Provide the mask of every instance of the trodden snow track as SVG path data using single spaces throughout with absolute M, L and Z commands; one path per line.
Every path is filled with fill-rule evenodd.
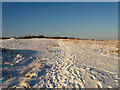
M 15 59 L 18 60 L 14 62 L 14 64 L 17 62 L 22 63 L 27 62 L 26 60 L 29 60 L 28 55 L 30 55 L 34 56 L 30 58 L 34 61 L 32 61 L 26 66 L 24 67 L 28 67 L 28 70 L 27 68 L 19 70 L 19 72 L 24 72 L 24 75 L 17 74 L 19 75 L 17 76 L 11 77 L 6 79 L 6 75 L 3 75 L 4 80 L 3 85 L 3 87 L 12 87 L 41 88 L 54 88 L 52 87 L 59 88 L 113 88 L 118 87 L 118 75 L 117 77 L 118 70 L 117 55 L 104 54 L 100 55 L 100 46 L 97 47 L 97 45 L 95 46 L 98 51 L 94 51 L 90 45 L 90 47 L 86 47 L 84 41 L 79 41 L 75 43 L 70 42 L 72 41 L 42 39 L 29 39 L 27 40 L 19 40 L 20 43 L 14 43 L 14 41 L 10 40 L 4 40 L 3 43 L 3 47 L 6 48 L 13 49 L 11 50 L 17 49 L 18 52 L 23 54 L 26 58 L 20 62 L 20 59 Z M 29 50 L 27 55 L 27 51 L 24 52 L 23 50 L 20 52 L 18 49 L 32 50 L 36 50 L 36 53 L 30 53 L 30 51 Z M 19 77 L 19 82 L 15 84 L 13 81 L 14 81 L 13 77 Z M 22 67 L 20 66 L 19 66 L 15 69 L 17 70 Z M 105 50 L 109 50 L 109 48 L 104 48 Z M 2 68 L 4 69 L 8 66 L 6 66 Z M 8 83 L 6 82 L 11 82 L 12 83 Z M 34 58 L 34 57 L 36 57 L 38 58 Z

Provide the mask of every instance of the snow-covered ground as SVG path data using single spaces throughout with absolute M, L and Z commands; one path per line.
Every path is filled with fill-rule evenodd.
M 27 88 L 79 88 L 113 88 L 118 87 L 118 45 L 117 47 L 118 42 L 116 41 L 99 41 L 93 40 L 95 41 L 89 40 L 75 40 L 63 39 L 65 40 L 59 39 L 17 39 L 19 40 L 13 39 L 10 39 L 6 40 L 2 40 L 2 48 L 6 48 L 2 50 L 2 84 L 3 88 L 9 88 L 7 87 L 18 88 L 24 87 Z

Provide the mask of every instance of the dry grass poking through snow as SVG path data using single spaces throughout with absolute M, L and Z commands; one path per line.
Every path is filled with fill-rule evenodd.
M 86 40 L 88 41 L 84 41 L 87 49 L 88 48 L 93 44 L 93 41 L 91 40 Z
M 50 49 L 48 47 L 47 50 L 48 54 L 50 51 Z
M 20 41 L 15 39 L 13 42 L 16 44 L 20 44 Z
M 62 41 L 66 42 L 70 40 L 71 39 L 63 39 Z
M 104 47 L 113 47 L 118 48 L 118 40 L 115 40 L 111 41 L 100 41 L 99 44 L 100 45 Z
M 71 42 L 73 44 L 77 44 L 81 41 L 77 39 L 64 39 L 61 41 L 67 42 Z
M 52 47 L 58 47 L 59 46 L 58 43 L 50 43 L 49 46 Z
M 109 41 L 105 40 L 103 41 L 99 41 L 95 40 L 97 41 L 87 41 L 86 43 L 86 47 L 92 48 L 90 47 L 92 47 L 94 51 L 96 51 L 100 50 L 101 54 L 100 52 L 101 55 L 106 54 L 111 54 L 118 55 L 120 52 L 118 42 L 117 40 Z M 96 47 L 95 48 L 95 46 L 96 46 Z M 109 48 L 109 49 L 108 50 L 108 48 Z
M 89 40 L 85 40 L 85 43 L 87 47 L 88 47 L 95 44 L 103 47 L 113 47 L 118 48 L 118 41 L 116 40 L 111 41 L 103 40 L 105 41 L 93 40 L 95 41 Z
M 99 46 L 106 47 L 110 47 L 119 48 L 118 41 L 117 40 L 109 41 L 106 40 L 102 41 L 95 40 L 95 41 L 90 40 L 86 40 L 85 43 L 87 47 L 90 47 L 91 45 L 95 45 L 95 44 Z
M 52 42 L 48 44 L 47 52 L 49 52 L 47 53 L 51 52 L 50 48 L 53 47 L 59 47 L 59 44 L 58 43 L 54 43 Z
M 120 45 L 117 44 L 119 43 L 118 40 L 102 40 L 104 41 L 96 40 L 85 40 L 71 39 L 64 39 L 61 41 L 66 42 L 70 42 L 72 44 L 77 44 L 81 42 L 84 42 L 85 47 L 87 48 L 91 48 L 95 51 L 100 51 L 100 53 L 101 55 L 106 54 L 111 54 L 118 55 L 120 52 L 119 47 L 120 49 Z M 108 50 L 107 48 L 112 48 Z

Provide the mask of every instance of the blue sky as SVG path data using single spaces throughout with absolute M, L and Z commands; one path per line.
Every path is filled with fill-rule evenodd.
M 118 38 L 118 3 L 116 2 L 90 2 L 43 2 L 7 2 L 3 2 L 2 5 L 2 28 L 3 36 L 17 36 L 32 35 L 36 35 L 55 36 L 65 36 L 82 38 L 91 39 L 93 38 L 96 39 L 113 40 Z

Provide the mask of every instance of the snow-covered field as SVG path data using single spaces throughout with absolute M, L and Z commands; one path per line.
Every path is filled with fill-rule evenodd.
M 97 41 L 87 40 L 61 39 L 17 39 L 19 40 L 13 39 L 9 39 L 5 40 L 2 40 L 2 49 L 3 47 L 2 54 L 2 84 L 3 88 L 9 88 L 7 87 L 18 88 L 23 88 L 21 87 L 28 88 L 78 88 L 113 88 L 118 87 L 118 51 L 118 41 Z

